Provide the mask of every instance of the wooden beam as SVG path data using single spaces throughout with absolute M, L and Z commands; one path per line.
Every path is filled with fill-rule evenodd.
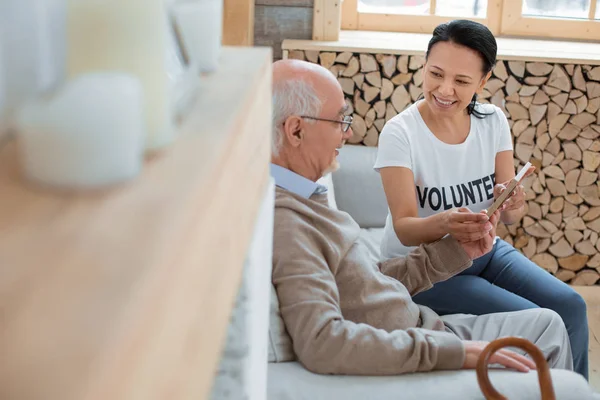
M 342 0 L 314 0 L 313 17 L 313 40 L 324 41 L 337 41 L 339 38 L 339 33 L 341 26 L 341 4 Z
M 312 39 L 317 41 L 323 40 L 324 34 L 323 30 L 324 24 L 324 8 L 325 0 L 314 0 L 313 17 L 313 30 Z
M 342 0 L 342 28 L 346 30 L 356 30 L 358 26 L 358 0 Z
M 223 45 L 232 46 L 252 46 L 254 43 L 254 10 L 255 4 L 254 0 L 223 0 L 223 36 L 222 41 Z
M 595 20 L 596 10 L 597 6 L 597 2 L 592 0 L 590 3 L 590 6 L 588 18 L 593 21 Z
M 343 0 L 331 0 L 324 2 L 326 3 L 325 8 L 324 33 L 324 40 L 333 41 L 337 41 L 339 38 L 339 34 L 341 27 L 341 4 Z
M 490 30 L 495 36 L 499 35 L 501 28 L 502 8 L 503 0 L 488 0 L 487 17 L 486 15 L 487 22 L 487 26 Z

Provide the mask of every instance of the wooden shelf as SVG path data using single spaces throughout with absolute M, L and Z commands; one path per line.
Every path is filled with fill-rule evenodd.
M 350 52 L 419 55 L 424 55 L 431 36 L 431 34 L 342 30 L 338 41 L 283 40 L 282 50 L 346 51 Z M 498 59 L 580 64 L 600 65 L 600 43 L 512 38 L 500 37 L 496 38 L 498 46 Z
M 0 398 L 58 400 L 175 399 L 208 397 L 255 221 L 255 216 L 269 177 L 271 106 L 271 49 L 243 48 L 224 48 L 220 71 L 202 78 L 200 97 L 182 126 L 181 135 L 173 145 L 148 160 L 141 176 L 132 183 L 93 193 L 62 193 L 28 185 L 19 175 L 16 143 L 9 142 L 0 148 L 0 360 Z

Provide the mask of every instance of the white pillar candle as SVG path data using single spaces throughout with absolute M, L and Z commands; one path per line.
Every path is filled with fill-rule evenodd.
M 143 155 L 144 128 L 142 87 L 137 77 L 123 74 L 99 73 L 82 75 L 66 84 L 52 98 L 29 103 L 20 111 L 18 120 L 19 126 L 18 139 L 22 165 L 28 179 L 47 185 L 68 188 L 96 188 L 134 178 L 140 171 Z
M 172 13 L 175 20 L 191 65 L 197 68 L 202 72 L 210 72 L 217 69 L 221 46 L 222 36 L 223 4 L 223 0 L 196 0 L 177 3 L 172 4 Z
M 52 88 L 61 83 L 65 76 L 66 44 L 66 0 L 0 0 L 0 51 L 3 55 L 3 62 L 0 80 L 4 81 L 5 104 L 4 111 L 0 116 L 5 123 L 11 125 L 18 109 L 23 103 Z
M 8 119 L 6 101 L 6 94 L 4 74 L 4 64 L 1 45 L 0 48 L 0 144 L 8 133 Z
M 176 29 L 169 16 L 164 16 L 168 19 L 168 41 L 167 70 L 171 84 L 172 103 L 171 114 L 175 122 L 181 122 L 183 118 L 187 115 L 194 104 L 198 94 L 200 85 L 200 77 L 197 70 L 192 68 L 185 62 L 182 45 L 177 37 Z M 166 5 L 169 9 L 173 0 L 167 0 Z
M 68 48 L 67 69 L 69 78 L 78 74 L 101 70 L 125 72 L 136 75 L 141 81 L 144 93 L 144 108 L 147 131 L 145 147 L 150 150 L 164 146 L 173 140 L 174 130 L 171 112 L 171 85 L 167 72 L 167 21 L 163 0 L 68 0 Z

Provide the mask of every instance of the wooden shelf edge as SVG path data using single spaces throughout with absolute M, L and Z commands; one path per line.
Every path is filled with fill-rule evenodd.
M 302 50 L 368 53 L 424 55 L 431 34 L 342 30 L 338 41 L 320 41 L 285 39 L 282 44 L 282 50 Z M 600 65 L 600 43 L 516 38 L 498 37 L 498 60 L 530 61 L 573 64 Z

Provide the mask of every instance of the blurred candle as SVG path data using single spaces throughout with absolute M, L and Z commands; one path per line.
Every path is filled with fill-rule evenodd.
M 53 88 L 62 82 L 65 76 L 66 46 L 66 0 L 0 0 L 0 50 L 2 61 L 0 81 L 4 82 L 4 108 L 0 110 L 0 118 L 5 126 L 12 125 L 18 108 L 25 102 Z
M 223 0 L 198 0 L 190 1 L 176 2 L 172 5 L 172 12 L 182 39 L 187 54 L 191 65 L 203 72 L 210 72 L 217 69 L 221 46 L 222 34 L 223 4 Z
M 18 138 L 22 167 L 28 179 L 45 185 L 66 188 L 94 188 L 121 182 L 135 177 L 141 169 L 144 134 L 142 87 L 137 77 L 118 73 L 98 73 L 82 75 L 70 81 L 51 98 L 28 103 L 20 110 L 18 120 Z
M 143 86 L 146 133 L 145 146 L 149 151 L 163 146 L 173 141 L 174 130 L 171 112 L 171 84 L 167 72 L 167 19 L 163 0 L 68 0 L 68 45 L 67 70 L 69 77 L 74 77 L 78 74 L 93 71 L 116 71 L 130 73 L 138 76 Z
M 2 48 L 0 45 L 0 144 L 8 132 L 8 119 L 6 103 L 6 98 L 4 78 L 4 68 L 3 61 Z

